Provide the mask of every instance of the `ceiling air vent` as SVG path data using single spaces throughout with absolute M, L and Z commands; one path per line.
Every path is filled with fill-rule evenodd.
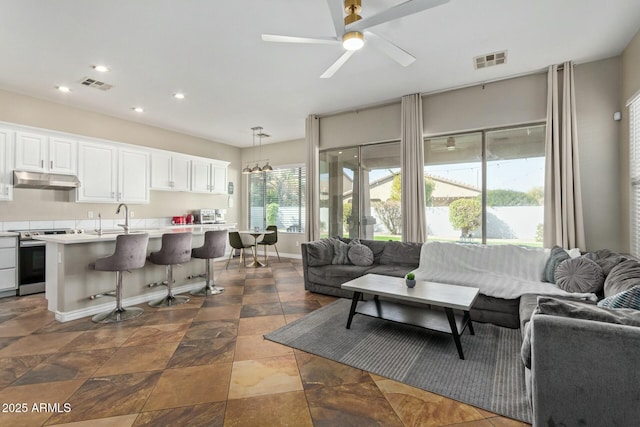
M 474 58 L 474 65 L 475 69 L 480 69 L 502 64 L 505 64 L 507 59 L 507 51 L 502 51 L 496 52 L 480 56 Z
M 86 77 L 80 81 L 80 85 L 81 84 L 85 86 L 94 88 L 99 89 L 103 91 L 106 91 L 112 88 L 112 85 L 97 80 L 90 78 Z

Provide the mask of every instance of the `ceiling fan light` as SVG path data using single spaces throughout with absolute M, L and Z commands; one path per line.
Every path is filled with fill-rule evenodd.
M 357 31 L 352 31 L 344 34 L 342 38 L 343 42 L 343 47 L 347 50 L 358 50 L 362 48 L 364 44 L 364 37 L 362 33 Z

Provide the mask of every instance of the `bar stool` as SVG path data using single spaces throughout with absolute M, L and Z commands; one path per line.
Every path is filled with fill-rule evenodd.
M 189 262 L 191 258 L 191 249 L 192 235 L 189 231 L 185 233 L 168 233 L 162 235 L 162 245 L 160 251 L 151 253 L 148 258 L 151 263 L 158 265 L 166 265 L 166 270 L 167 278 L 166 282 L 150 283 L 150 287 L 162 284 L 167 286 L 168 290 L 167 296 L 159 300 L 147 303 L 152 307 L 164 307 L 178 305 L 188 302 L 189 298 L 185 296 L 174 296 L 172 291 L 173 279 L 173 266 L 179 264 Z
M 92 300 L 102 296 L 115 296 L 116 300 L 116 308 L 109 312 L 98 314 L 92 317 L 92 321 L 98 323 L 108 323 L 124 321 L 139 316 L 143 313 L 143 309 L 137 307 L 133 307 L 126 309 L 122 307 L 122 272 L 144 267 L 146 259 L 146 254 L 149 237 L 146 233 L 142 234 L 126 234 L 117 236 L 115 251 L 112 256 L 97 259 L 92 265 L 96 270 L 103 271 L 116 271 L 116 287 L 115 291 L 92 295 L 88 298 Z
M 192 291 L 190 295 L 199 296 L 203 296 L 219 294 L 224 292 L 224 288 L 215 286 L 214 273 L 210 268 L 212 259 L 224 256 L 226 247 L 227 230 L 213 230 L 205 232 L 205 240 L 202 247 L 192 249 L 191 257 L 205 260 L 205 286 L 201 289 L 197 291 Z M 203 277 L 202 275 L 197 277 Z

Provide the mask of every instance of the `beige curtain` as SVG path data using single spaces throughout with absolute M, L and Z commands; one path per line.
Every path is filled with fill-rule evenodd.
M 425 242 L 427 237 L 426 226 L 424 172 L 424 154 L 422 108 L 421 96 L 417 94 L 402 96 L 401 113 L 401 168 L 402 178 L 401 185 L 402 219 L 402 241 L 417 242 Z
M 585 242 L 579 164 L 573 62 L 564 62 L 561 72 L 557 65 L 550 66 L 548 72 L 547 123 L 546 132 L 546 150 L 544 208 L 544 247 L 550 247 L 557 245 L 567 249 L 576 248 L 585 249 Z M 562 72 L 562 87 L 559 87 L 558 74 Z
M 305 232 L 307 241 L 311 241 L 318 240 L 319 236 L 319 174 L 319 117 L 310 114 L 306 119 L 306 145 L 307 149 L 306 164 L 306 205 Z

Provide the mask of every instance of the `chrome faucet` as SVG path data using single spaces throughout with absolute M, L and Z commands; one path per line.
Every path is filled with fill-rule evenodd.
M 101 213 L 98 214 L 99 228 L 94 231 L 97 232 L 99 236 L 102 236 L 103 232 L 102 228 Z
M 123 227 L 125 234 L 129 234 L 129 218 L 128 207 L 126 204 L 122 203 L 117 207 L 116 214 L 119 214 L 122 207 L 124 206 L 125 210 L 125 223 L 123 224 L 119 224 L 117 225 Z

